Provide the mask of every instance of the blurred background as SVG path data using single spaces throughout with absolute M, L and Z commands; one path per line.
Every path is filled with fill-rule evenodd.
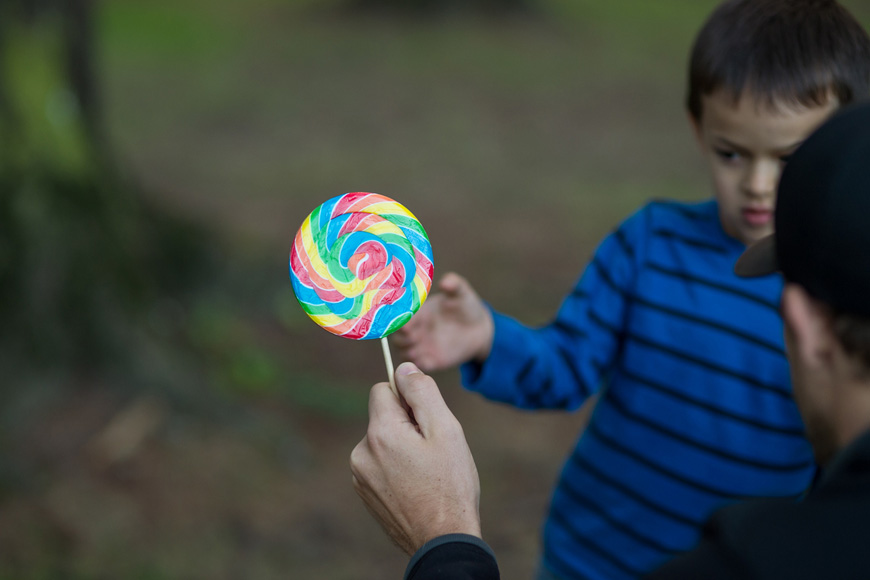
M 682 106 L 688 50 L 696 32 L 717 1 L 697 0 L 1 0 L 0 5 L 0 579 L 399 579 L 407 561 L 372 521 L 352 489 L 346 460 L 365 431 L 368 388 L 385 375 L 378 341 L 345 341 L 316 328 L 295 301 L 286 272 L 290 243 L 303 219 L 324 200 L 347 191 L 374 191 L 396 198 L 414 212 L 431 236 L 437 276 L 458 270 L 497 308 L 535 326 L 549 320 L 601 238 L 640 204 L 652 198 L 702 199 L 710 192 Z M 462 391 L 455 370 L 435 376 L 467 433 L 481 474 L 484 535 L 499 555 L 505 580 L 529 578 L 537 561 L 538 533 L 557 472 L 583 424 L 584 413 L 523 413 Z M 866 25 L 870 24 L 870 1 L 842 1 Z

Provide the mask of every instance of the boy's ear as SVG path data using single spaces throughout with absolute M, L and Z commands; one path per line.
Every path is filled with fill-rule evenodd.
M 782 295 L 781 306 L 782 314 L 786 328 L 792 338 L 794 352 L 790 354 L 800 358 L 804 364 L 809 364 L 815 366 L 832 362 L 836 338 L 832 330 L 830 316 L 826 308 L 819 302 L 810 296 L 803 287 L 793 283 L 786 283 Z

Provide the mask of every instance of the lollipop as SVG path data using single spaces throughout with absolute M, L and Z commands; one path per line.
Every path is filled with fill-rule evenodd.
M 381 339 L 391 384 L 394 389 L 393 372 L 386 337 L 406 323 L 426 299 L 432 284 L 433 272 L 432 250 L 427 234 L 415 216 L 398 202 L 380 194 L 355 192 L 334 197 L 317 208 L 305 219 L 295 237 L 289 260 L 290 280 L 299 303 L 312 320 L 331 333 L 351 339 Z

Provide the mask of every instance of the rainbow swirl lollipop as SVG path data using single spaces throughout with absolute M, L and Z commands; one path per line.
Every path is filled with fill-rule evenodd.
M 380 194 L 361 192 L 352 192 L 332 198 L 314 210 L 304 221 L 296 235 L 289 259 L 290 277 L 295 294 L 302 307 L 311 319 L 331 333 L 351 339 L 374 339 L 386 337 L 406 323 L 426 299 L 432 284 L 433 272 L 432 250 L 427 234 L 415 216 L 398 202 Z

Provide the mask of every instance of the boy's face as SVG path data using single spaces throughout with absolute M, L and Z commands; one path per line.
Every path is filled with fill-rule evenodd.
M 773 213 L 778 182 L 786 159 L 839 105 L 833 96 L 825 105 L 809 108 L 798 105 L 779 103 L 769 105 L 745 93 L 735 105 L 730 95 L 723 91 L 717 91 L 702 98 L 702 116 L 701 120 L 691 119 L 701 151 L 710 168 L 722 226 L 726 233 L 745 244 L 749 244 L 773 232 Z

